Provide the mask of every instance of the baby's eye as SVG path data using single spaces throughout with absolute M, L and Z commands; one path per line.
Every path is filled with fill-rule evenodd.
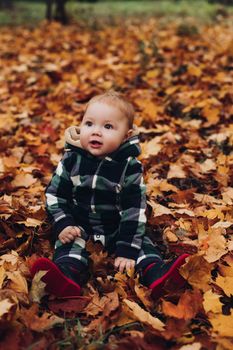
M 106 123 L 104 127 L 107 129 L 112 129 L 113 127 L 111 124 L 107 123 L 107 125 Z
M 86 121 L 85 124 L 87 126 L 92 126 L 93 123 L 90 121 Z

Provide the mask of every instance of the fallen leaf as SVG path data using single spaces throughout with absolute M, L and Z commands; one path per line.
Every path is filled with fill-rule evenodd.
M 31 186 L 35 183 L 36 183 L 37 179 L 35 178 L 30 174 L 21 173 L 17 175 L 16 175 L 13 181 L 11 182 L 12 186 L 17 187 L 22 187 L 29 188 Z
M 1 289 L 6 276 L 6 271 L 3 266 L 0 266 L 0 287 Z
M 184 170 L 183 171 L 183 166 L 179 164 L 170 164 L 169 170 L 167 175 L 167 179 L 176 178 L 186 178 L 187 175 L 186 174 Z
M 162 307 L 163 311 L 167 316 L 174 317 L 180 319 L 189 320 L 195 317 L 198 312 L 200 311 L 202 303 L 202 297 L 200 292 L 196 289 L 193 291 L 186 290 L 181 296 L 177 305 L 174 304 L 168 301 L 163 300 L 162 303 Z
M 47 271 L 41 270 L 35 274 L 32 280 L 32 283 L 30 291 L 30 298 L 33 302 L 37 302 L 38 304 L 41 300 L 41 298 L 47 294 L 45 290 L 46 285 L 47 284 L 42 281 L 42 277 L 46 275 Z
M 179 270 L 181 274 L 187 281 L 187 282 L 195 288 L 199 289 L 205 292 L 206 291 L 210 289 L 211 278 L 211 274 L 212 266 L 205 260 L 203 256 L 199 255 L 192 255 L 194 256 L 190 256 L 186 264 L 181 266 L 180 270 Z
M 138 304 L 127 299 L 123 299 L 123 305 L 124 305 L 123 309 L 126 315 L 136 320 L 146 324 L 150 326 L 154 329 L 160 331 L 164 331 L 165 324 L 158 319 L 159 318 L 154 317 L 148 312 L 142 309 Z
M 218 275 L 215 281 L 215 282 L 224 292 L 228 297 L 233 296 L 233 277 L 229 276 L 225 277 Z
M 42 221 L 34 218 L 28 218 L 24 221 L 18 221 L 19 224 L 23 224 L 27 227 L 36 227 L 41 225 L 42 223 Z
M 7 272 L 7 277 L 10 281 L 10 285 L 9 287 L 18 292 L 19 292 L 23 293 L 28 294 L 28 287 L 26 279 L 20 272 L 21 271 L 15 271 L 11 272 Z
M 1 300 L 0 303 L 0 318 L 2 318 L 2 316 L 9 312 L 11 308 L 14 304 L 9 301 L 8 299 L 3 299 L 5 300 Z
M 183 346 L 178 349 L 180 350 L 200 350 L 202 348 L 202 344 L 198 342 L 195 342 L 195 343 L 184 345 Z
M 223 304 L 220 301 L 220 295 L 213 293 L 211 289 L 207 291 L 206 291 L 203 296 L 203 306 L 206 312 L 221 313 Z
M 37 315 L 38 311 L 38 308 L 36 304 L 34 304 L 28 309 L 22 309 L 21 312 L 21 316 L 23 321 L 26 326 L 27 327 L 32 330 L 38 332 L 43 332 L 50 329 L 59 324 L 63 324 L 65 320 L 64 319 L 51 314 L 52 313 L 45 312 L 40 316 Z
M 137 296 L 146 308 L 148 310 L 152 310 L 153 306 L 153 303 L 151 297 L 151 290 L 146 287 L 142 285 L 140 285 L 136 283 L 134 289 Z
M 90 297 L 86 297 L 80 296 L 80 297 L 73 299 L 72 298 L 66 299 L 59 299 L 51 300 L 48 302 L 49 310 L 50 310 L 55 313 L 57 313 L 61 312 L 67 315 L 67 313 L 79 313 L 83 312 L 85 308 L 90 301 Z
M 232 338 L 233 330 L 233 311 L 230 312 L 232 313 L 228 316 L 220 314 L 212 314 L 209 318 L 211 324 L 214 332 L 223 337 L 228 337 Z

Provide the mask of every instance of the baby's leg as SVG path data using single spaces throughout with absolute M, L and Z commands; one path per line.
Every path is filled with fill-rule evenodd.
M 66 244 L 62 244 L 59 240 L 56 242 L 54 256 L 52 261 L 46 258 L 39 258 L 34 264 L 31 271 L 33 276 L 38 272 L 43 271 L 47 271 L 42 278 L 42 281 L 46 284 L 45 289 L 48 293 L 61 297 L 69 298 L 79 296 L 81 292 L 81 287 L 87 280 L 89 276 L 87 267 L 88 265 L 88 254 L 85 249 L 85 240 L 76 237 L 75 241 Z
M 89 261 L 89 254 L 86 250 L 86 240 L 78 236 L 74 241 L 69 243 L 63 244 L 58 240 L 56 241 L 55 246 L 55 250 L 53 258 L 53 261 L 64 274 L 66 276 L 75 282 L 82 286 L 86 283 L 89 277 L 88 269 Z
M 184 285 L 185 281 L 179 272 L 179 268 L 185 263 L 185 259 L 190 255 L 186 254 L 183 254 L 177 258 L 169 262 L 164 262 L 161 257 L 159 250 L 155 246 L 148 237 L 144 237 L 142 248 L 136 263 L 136 269 L 140 274 L 140 282 L 145 285 L 152 289 L 152 297 L 157 298 L 162 294 L 165 283 L 169 281 L 174 289 L 180 288 Z

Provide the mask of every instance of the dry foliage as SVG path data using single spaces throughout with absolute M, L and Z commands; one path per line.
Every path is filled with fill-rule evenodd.
M 195 350 L 206 349 L 231 350 L 233 346 L 233 263 L 232 216 L 233 192 L 232 178 L 233 156 L 233 127 L 231 123 L 233 111 L 232 71 L 233 43 L 231 26 L 219 23 L 199 29 L 199 33 L 180 32 L 174 22 L 164 27 L 152 19 L 146 22 L 124 21 L 113 27 L 104 26 L 94 31 L 77 25 L 64 28 L 57 24 L 43 24 L 36 29 L 10 28 L 1 29 L 0 44 L 1 71 L 0 82 L 0 253 L 0 348 L 9 349 L 57 349 L 62 346 L 67 349 L 166 349 Z M 185 251 L 192 254 L 186 265 L 182 267 L 182 274 L 188 282 L 186 288 L 178 293 L 166 292 L 160 300 L 152 301 L 149 290 L 139 284 L 137 276 L 114 273 L 112 261 L 100 248 L 89 245 L 92 261 L 91 278 L 81 297 L 73 300 L 64 300 L 45 295 L 40 275 L 31 282 L 30 267 L 38 256 L 51 257 L 50 230 L 44 207 L 44 190 L 62 153 L 64 128 L 79 122 L 86 102 L 90 97 L 112 87 L 121 90 L 136 107 L 136 123 L 140 128 L 143 152 L 141 158 L 144 165 L 148 196 L 148 226 L 152 239 L 158 243 L 167 258 Z

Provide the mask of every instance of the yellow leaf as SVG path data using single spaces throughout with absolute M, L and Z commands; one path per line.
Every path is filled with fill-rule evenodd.
M 45 291 L 46 283 L 43 282 L 42 279 L 43 276 L 46 275 L 47 271 L 43 271 L 41 270 L 35 274 L 33 279 L 32 282 L 30 293 L 30 298 L 33 302 L 37 302 L 39 303 L 42 297 L 47 294 Z
M 147 71 L 146 75 L 146 79 L 147 77 L 148 79 L 157 77 L 159 73 L 159 70 L 157 69 L 153 69 L 155 70 L 151 70 Z
M 0 265 L 1 265 L 5 262 L 9 263 L 14 266 L 15 265 L 18 263 L 19 257 L 18 253 L 15 251 L 11 251 L 11 253 L 2 255 L 0 258 Z
M 216 124 L 219 120 L 220 116 L 219 115 L 219 111 L 220 113 L 219 109 L 215 108 L 211 108 L 210 106 L 205 106 L 202 113 L 206 117 L 208 121 L 208 122 L 204 124 L 207 125 L 211 125 Z
M 168 183 L 167 180 L 163 179 L 157 179 L 153 178 L 153 175 L 155 175 L 148 172 L 145 178 L 146 183 L 146 187 L 147 193 L 148 195 L 156 197 L 157 195 L 161 195 L 163 191 L 164 192 L 170 192 L 168 191 L 178 192 L 178 188 L 173 185 Z
M 5 157 L 3 158 L 4 162 L 4 165 L 8 168 L 14 168 L 18 167 L 20 163 L 19 162 L 17 158 L 13 156 L 9 156 L 11 157 Z
M 214 228 L 228 228 L 233 225 L 233 221 L 229 222 L 230 221 L 220 221 L 216 223 L 211 227 Z
M 132 318 L 146 324 L 150 326 L 154 329 L 160 331 L 164 331 L 164 327 L 165 327 L 164 323 L 159 320 L 158 318 L 154 317 L 148 312 L 142 309 L 138 304 L 127 299 L 123 299 L 123 309 L 126 314 L 127 315 Z
M 210 312 L 216 313 L 220 313 L 222 312 L 222 308 L 223 304 L 221 303 L 219 299 L 220 299 L 220 295 L 213 293 L 212 290 L 207 290 L 209 291 L 205 292 L 203 298 L 204 298 L 203 305 L 204 308 L 207 313 Z
M 208 203 L 215 204 L 220 204 L 220 205 L 222 204 L 222 200 L 217 199 L 214 197 L 206 194 L 194 193 L 194 199 L 197 201 L 202 203 L 203 204 L 210 204 Z
M 211 171 L 216 169 L 216 165 L 214 161 L 210 159 L 207 159 L 207 160 L 200 164 L 199 165 L 200 169 L 201 168 L 202 173 L 207 173 Z
M 213 331 L 223 337 L 232 337 L 233 333 L 233 311 L 231 311 L 231 314 L 227 316 L 226 315 L 218 314 L 214 314 L 211 316 L 209 316 L 209 320 L 212 325 L 213 329 Z
M 142 143 L 141 145 L 142 149 L 142 157 L 144 158 L 148 158 L 153 155 L 157 155 L 160 151 L 162 149 L 162 145 L 159 143 L 160 139 L 155 137 L 151 141 Z
M 147 310 L 151 310 L 153 305 L 153 304 L 152 300 L 150 296 L 151 294 L 151 290 L 144 286 L 143 285 L 135 284 L 135 285 L 134 289 L 137 296 L 141 301 L 143 304 L 147 309 Z
M 183 169 L 182 166 L 183 165 L 175 164 L 170 164 L 170 167 L 167 175 L 167 179 L 174 178 L 186 178 L 186 174 Z
M 3 266 L 0 266 L 0 288 L 2 288 L 2 285 L 6 276 L 6 272 Z
M 159 188 L 163 193 L 163 191 L 167 192 L 169 191 L 178 192 L 178 191 L 177 187 L 173 185 L 168 183 L 167 180 L 163 179 L 164 180 L 158 179 L 159 183 L 158 184 Z
M 223 277 L 219 275 L 216 279 L 215 283 L 221 288 L 222 288 L 224 292 L 228 297 L 233 296 L 233 277 L 229 276 L 225 277 Z
M 14 304 L 9 301 L 9 299 L 3 299 L 5 300 L 1 300 L 0 303 L 0 316 L 1 318 L 4 314 L 8 313 L 10 309 Z
M 27 227 L 36 227 L 41 225 L 42 223 L 42 221 L 37 219 L 31 218 L 27 218 L 26 221 L 19 221 L 16 223 L 23 224 Z
M 198 342 L 194 342 L 196 343 L 184 345 L 180 348 L 178 349 L 181 350 L 200 350 L 202 348 L 202 344 Z
M 14 290 L 18 292 L 20 292 L 28 294 L 28 287 L 27 282 L 24 276 L 23 277 L 19 271 L 14 271 L 12 272 L 7 272 L 7 276 L 9 280 L 10 278 L 10 287 Z
M 222 196 L 223 200 L 226 204 L 231 205 L 233 204 L 233 189 L 232 187 L 228 187 L 223 190 L 225 191 L 222 191 Z
M 170 209 L 166 207 L 156 203 L 152 201 L 148 201 L 148 202 L 151 206 L 153 209 L 153 216 L 156 217 L 164 215 L 173 215 L 171 210 Z
M 216 350 L 232 350 L 232 344 L 233 346 L 232 339 L 233 338 L 230 338 L 218 337 L 217 340 L 217 345 Z
M 204 211 L 202 216 L 205 217 L 209 218 L 207 219 L 212 219 L 219 218 L 220 220 L 224 220 L 225 217 L 223 211 L 222 213 L 221 209 L 216 207 L 217 208 L 215 208 L 208 210 Z
M 194 65 L 190 65 L 189 67 L 188 65 L 188 72 L 189 74 L 197 77 L 201 76 L 202 72 L 200 68 Z
M 30 174 L 21 173 L 21 174 L 16 175 L 16 176 L 12 182 L 11 181 L 12 186 L 17 187 L 23 187 L 28 188 L 38 180 L 35 178 Z
M 166 228 L 164 231 L 164 238 L 169 242 L 176 242 L 178 241 L 178 237 L 169 229 L 171 228 Z
M 191 210 L 183 208 L 184 209 L 181 209 L 175 210 L 175 213 L 189 215 L 187 216 L 194 217 L 195 215 L 195 213 Z
M 169 87 L 165 90 L 165 91 L 167 95 L 171 95 L 177 90 L 178 90 L 179 87 L 177 86 L 171 86 Z
M 5 172 L 5 168 L 4 164 L 3 159 L 0 158 L 0 173 L 4 173 Z
M 233 277 L 233 257 L 230 255 L 226 255 L 228 256 L 224 257 L 224 262 L 228 263 L 226 264 L 228 265 L 223 264 L 219 264 L 219 271 L 222 276 L 227 277 L 227 276 L 229 277 Z
M 228 74 L 224 72 L 218 72 L 215 77 L 216 80 L 221 83 L 227 82 L 231 82 L 229 83 L 233 82 L 228 79 L 230 78 Z

